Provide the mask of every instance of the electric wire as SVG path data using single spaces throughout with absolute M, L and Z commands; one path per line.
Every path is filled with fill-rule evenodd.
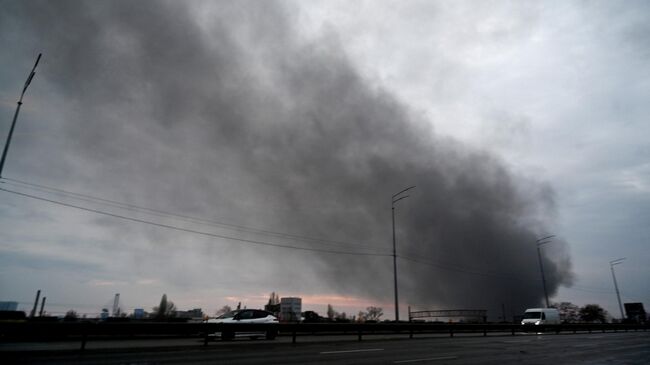
M 525 280 L 529 281 L 529 279 L 525 279 L 518 275 L 507 273 L 502 273 L 476 270 L 456 265 L 440 263 L 407 256 L 397 255 L 401 259 L 446 270 L 456 272 L 472 275 L 489 277 L 488 276 L 508 279 L 517 280 Z
M 82 201 L 93 202 L 99 202 L 106 205 L 128 210 L 144 212 L 153 216 L 178 218 L 183 221 L 227 228 L 243 232 L 265 234 L 283 238 L 288 238 L 301 241 L 308 241 L 326 244 L 346 245 L 346 247 L 353 246 L 361 248 L 375 248 L 370 246 L 322 239 L 258 229 L 226 223 L 139 206 L 69 191 L 61 189 L 10 178 L 2 177 L 3 183 L 7 183 L 15 186 L 24 185 L 33 190 L 49 193 L 53 192 L 66 195 Z M 195 234 L 253 244 L 320 252 L 338 254 L 365 256 L 373 256 L 392 257 L 392 254 L 355 252 L 304 247 L 236 237 L 207 232 L 125 216 L 96 209 L 89 208 L 12 190 L 0 188 L 1 191 L 29 198 L 112 217 Z M 402 255 L 396 255 L 401 259 L 450 271 L 479 276 L 486 276 L 522 280 L 519 275 L 514 274 L 483 271 L 452 264 L 436 262 Z M 577 290 L 581 289 L 570 287 Z M 607 292 L 597 291 L 603 293 Z
M 393 255 L 391 254 L 343 251 L 313 248 L 256 240 L 235 237 L 207 232 L 161 223 L 151 221 L 122 215 L 108 212 L 97 209 L 89 208 L 42 197 L 12 190 L 0 188 L 0 190 L 12 194 L 32 199 L 81 210 L 111 217 L 140 223 L 173 230 L 205 236 L 215 238 L 219 238 L 227 240 L 263 246 L 268 246 L 280 248 L 319 252 L 325 253 L 358 256 L 377 256 L 388 257 Z
M 201 218 L 193 216 L 180 214 L 167 211 L 130 204 L 62 189 L 11 178 L 1 177 L 0 180 L 5 180 L 3 183 L 30 189 L 46 193 L 56 193 L 79 200 L 89 202 L 102 204 L 131 211 L 138 211 L 155 216 L 172 218 L 187 222 L 223 228 L 242 232 L 259 234 L 301 241 L 313 242 L 327 245 L 348 247 L 353 246 L 361 248 L 375 249 L 374 246 L 356 243 L 346 242 L 305 236 L 274 231 L 250 227 Z
M 614 289 L 600 288 L 596 288 L 588 287 L 577 285 L 570 287 L 573 289 L 586 292 L 599 293 L 612 293 Z
M 85 211 L 116 218 L 160 227 L 184 232 L 246 243 L 290 249 L 295 249 L 328 253 L 361 256 L 369 256 L 392 257 L 391 253 L 377 253 L 355 252 L 304 247 L 285 244 L 273 243 L 265 241 L 246 239 L 186 228 L 122 215 L 63 202 L 8 189 L 0 188 L 1 191 L 25 197 Z M 403 255 L 396 255 L 401 259 L 446 270 L 451 271 L 480 276 L 488 276 L 520 280 L 524 280 L 515 274 L 509 274 L 471 270 L 457 265 L 437 263 Z

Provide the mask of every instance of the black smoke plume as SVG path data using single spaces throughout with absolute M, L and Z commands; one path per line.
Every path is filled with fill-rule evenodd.
M 324 242 L 230 230 L 230 235 L 327 250 L 387 254 L 392 254 L 391 195 L 413 184 L 410 197 L 396 204 L 396 230 L 401 302 L 417 309 L 488 308 L 491 316 L 500 315 L 502 303 L 515 314 L 525 307 L 539 305 L 543 299 L 535 240 L 552 228 L 555 195 L 549 186 L 511 173 L 498 157 L 436 134 L 431 126 L 437 122 L 421 119 L 383 89 L 364 80 L 344 52 L 342 36 L 327 32 L 314 41 L 301 38 L 293 21 L 296 10 L 281 3 L 262 1 L 212 2 L 120 1 L 3 1 L 0 23 L 3 44 L 10 44 L 25 63 L 40 50 L 45 55 L 37 77 L 60 102 L 52 113 L 60 116 L 42 122 L 57 126 L 62 139 L 54 153 L 39 156 L 39 162 L 13 162 L 15 174 L 34 181 L 77 182 L 118 200 L 295 235 L 328 239 Z M 391 256 L 361 256 L 254 246 L 214 239 L 200 245 L 204 260 L 214 265 L 236 262 L 243 267 L 261 264 L 266 276 L 254 278 L 270 291 L 294 292 L 310 288 L 366 297 L 390 305 L 393 296 Z M 140 237 L 127 248 L 139 265 L 155 256 L 164 259 L 198 238 L 103 218 L 96 220 L 119 239 L 138 231 Z M 570 262 L 561 239 L 543 247 L 543 262 L 550 295 L 571 280 Z M 236 282 L 247 274 L 232 272 L 228 280 Z M 183 270 L 168 276 L 192 275 Z M 26 148 L 39 148 L 25 140 Z

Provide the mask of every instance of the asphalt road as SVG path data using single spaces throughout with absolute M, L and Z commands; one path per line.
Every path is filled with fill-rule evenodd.
M 275 341 L 257 341 L 245 340 L 211 343 L 208 347 L 196 346 L 200 343 L 194 339 L 156 341 L 146 346 L 136 346 L 131 342 L 130 347 L 114 348 L 97 346 L 82 353 L 45 347 L 38 350 L 12 347 L 9 343 L 0 347 L 0 356 L 4 363 L 91 364 L 201 364 L 205 363 L 244 364 L 454 364 L 644 364 L 650 363 L 650 332 L 629 332 L 625 333 L 609 333 L 545 335 L 532 334 L 516 336 L 461 337 L 395 338 L 375 338 L 359 342 L 342 337 L 304 339 L 296 344 L 291 344 L 290 339 L 282 338 Z

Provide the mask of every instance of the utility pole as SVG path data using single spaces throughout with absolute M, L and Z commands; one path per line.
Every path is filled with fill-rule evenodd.
M 38 290 L 37 291 L 36 297 L 33 308 L 30 314 L 30 318 L 36 317 L 35 316 L 41 291 L 40 289 Z
M 25 93 L 35 74 L 35 70 L 40 60 L 42 54 L 40 52 L 30 74 L 27 79 L 23 88 L 19 101 L 17 102 L 17 106 L 10 129 L 4 148 L 2 156 L 0 162 L 0 178 L 2 177 L 2 173 L 11 140 L 14 130 L 17 119 L 22 103 Z
M 395 221 L 395 203 L 401 200 L 409 197 L 409 195 L 399 197 L 400 195 L 409 190 L 415 188 L 415 186 L 411 186 L 397 193 L 392 196 L 392 230 L 393 246 L 393 250 L 394 282 L 395 316 L 395 321 L 398 322 L 399 320 L 399 315 L 398 292 L 398 282 L 397 275 L 396 244 Z
M 118 317 L 119 315 L 119 298 L 120 294 L 118 293 L 116 293 L 114 299 L 113 307 L 112 312 L 112 316 L 114 317 Z
M 625 315 L 624 313 L 619 291 L 616 278 L 615 275 L 614 266 L 623 262 L 626 258 L 621 258 L 619 259 L 610 261 L 610 267 L 612 275 L 616 293 L 620 311 L 621 313 L 621 320 L 625 320 Z
M 44 312 L 44 306 L 46 301 L 46 297 L 43 297 L 42 300 L 40 309 L 39 313 L 39 317 L 42 317 Z
M 551 236 L 544 237 L 537 240 L 536 241 L 538 257 L 540 268 L 544 293 L 545 297 L 546 308 L 550 307 L 549 301 L 544 273 L 540 247 L 545 244 L 550 242 L 551 237 L 552 238 L 556 236 L 553 235 L 549 235 Z

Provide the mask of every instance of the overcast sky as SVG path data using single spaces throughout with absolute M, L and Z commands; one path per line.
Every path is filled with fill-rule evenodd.
M 608 261 L 628 258 L 615 269 L 623 302 L 650 302 L 650 142 L 650 102 L 650 7 L 647 2 L 395 1 L 239 1 L 139 2 L 1 1 L 0 10 L 0 136 L 4 142 L 24 83 L 39 51 L 44 54 L 26 94 L 0 185 L 0 300 L 17 301 L 28 311 L 38 288 L 47 299 L 46 311 L 59 315 L 70 309 L 93 315 L 111 304 L 115 293 L 120 293 L 124 310 L 157 306 L 163 292 L 182 309 L 201 308 L 211 314 L 223 305 L 261 307 L 271 291 L 303 298 L 303 308 L 323 312 L 327 303 L 352 315 L 370 305 L 383 307 L 387 318 L 393 318 L 391 195 L 416 184 L 395 207 L 401 314 L 409 305 L 416 309 L 484 308 L 495 320 L 504 305 L 508 316 L 544 303 L 535 239 L 555 234 L 541 249 L 551 301 L 600 304 L 616 317 L 620 316 Z

